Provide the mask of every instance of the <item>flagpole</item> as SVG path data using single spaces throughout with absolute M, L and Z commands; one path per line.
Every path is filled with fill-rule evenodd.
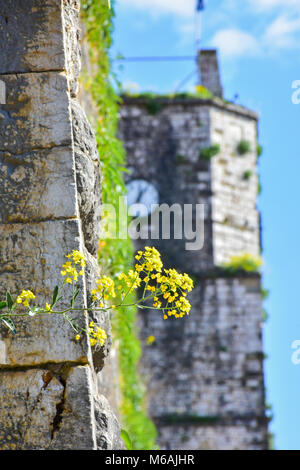
M 200 52 L 202 39 L 203 15 L 204 5 L 204 0 L 196 0 L 195 24 L 195 37 L 196 57 L 196 61 L 198 72 L 198 78 L 196 87 L 197 86 L 201 86 L 202 81 L 201 78 L 200 56 Z
M 200 49 L 201 45 L 202 27 L 202 11 L 196 11 L 196 17 L 195 21 L 196 25 L 196 52 L 197 54 Z

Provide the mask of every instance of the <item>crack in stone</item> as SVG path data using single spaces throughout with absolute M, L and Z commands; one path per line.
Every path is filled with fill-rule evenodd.
M 51 150 L 62 149 L 71 150 L 69 151 L 73 152 L 72 142 L 70 139 L 70 142 L 63 145 L 50 145 L 42 147 L 35 147 L 31 148 L 27 151 L 19 153 L 9 151 L 8 149 L 4 148 L 5 149 L 0 149 L 0 153 L 2 153 L 1 158 L 5 162 L 9 157 L 5 155 L 3 159 L 3 154 L 9 154 L 14 156 L 15 157 L 21 157 L 36 153 L 43 151 L 47 151 Z M 1 107 L 0 109 L 0 115 L 2 112 Z
M 46 222 L 64 221 L 73 220 L 77 220 L 79 216 L 75 215 L 74 216 L 64 217 L 65 216 L 57 217 L 53 217 L 39 218 L 31 219 L 33 218 L 20 220 L 19 219 L 13 220 L 8 221 L 10 222 L 2 222 L 0 225 L 6 226 L 11 225 L 15 225 L 19 224 L 24 225 L 33 225 Z
M 66 380 L 64 379 L 60 376 L 61 377 L 57 377 L 63 387 L 63 390 L 61 399 L 56 405 L 56 414 L 54 417 L 52 425 L 51 434 L 51 440 L 52 442 L 55 437 L 55 436 L 59 430 L 63 419 L 63 413 L 65 409 L 66 395 Z
M 34 74 L 53 73 L 66 73 L 68 72 L 64 69 L 44 69 L 46 70 L 27 71 L 14 71 L 10 72 L 0 73 L 0 76 L 13 75 L 30 75 Z
M 11 371 L 16 372 L 25 372 L 31 370 L 47 370 L 51 373 L 57 373 L 58 370 L 64 369 L 64 370 L 76 367 L 80 367 L 85 365 L 89 365 L 89 362 L 87 358 L 82 358 L 81 362 L 79 361 L 59 363 L 52 362 L 37 364 L 22 365 L 0 364 L 0 376 L 2 372 L 7 372 Z

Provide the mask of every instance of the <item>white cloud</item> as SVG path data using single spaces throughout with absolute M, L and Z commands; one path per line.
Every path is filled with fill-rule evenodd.
M 134 7 L 141 10 L 147 10 L 155 15 L 160 14 L 173 14 L 184 17 L 188 18 L 193 17 L 195 10 L 195 0 L 118 0 L 119 4 L 125 7 Z
M 221 53 L 228 58 L 235 58 L 246 55 L 253 55 L 258 53 L 259 49 L 259 45 L 257 40 L 250 34 L 240 30 L 236 29 L 225 29 L 216 33 L 211 42 L 211 45 L 220 49 Z
M 291 18 L 284 15 L 278 17 L 270 24 L 265 33 L 263 39 L 266 44 L 267 45 L 273 48 L 276 47 L 291 47 L 299 45 L 299 41 L 300 39 L 296 33 L 300 31 L 300 17 Z
M 222 55 L 228 58 L 238 58 L 243 56 L 266 55 L 279 51 L 283 48 L 290 49 L 300 45 L 300 0 L 246 0 L 244 10 L 240 8 L 240 0 L 219 0 L 221 8 L 209 15 L 210 8 L 209 1 L 207 0 L 207 10 L 205 20 L 206 29 L 217 30 L 209 45 L 220 49 Z M 179 37 L 179 44 L 187 44 L 192 41 L 195 30 L 194 16 L 195 12 L 195 0 L 116 0 L 123 8 L 140 10 L 144 12 L 148 22 L 152 20 L 150 16 L 172 15 L 176 19 L 175 23 Z M 239 27 L 240 21 L 246 14 L 249 19 L 249 29 L 245 31 Z
M 286 8 L 297 6 L 295 7 L 299 7 L 299 0 L 248 0 L 248 3 L 252 6 L 259 10 L 267 10 L 272 9 L 276 7 L 284 7 Z

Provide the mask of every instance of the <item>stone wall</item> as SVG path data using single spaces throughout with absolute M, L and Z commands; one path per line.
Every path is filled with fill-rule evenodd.
M 65 255 L 75 249 L 84 251 L 88 259 L 85 275 L 81 283 L 82 293 L 78 301 L 86 305 L 88 295 L 99 271 L 96 254 L 100 220 L 100 172 L 95 136 L 77 99 L 80 66 L 79 27 L 79 2 L 75 0 L 0 0 L 0 77 L 6 87 L 6 103 L 0 107 L 0 189 L 1 196 L 0 217 L 0 292 L 3 297 L 7 288 L 15 296 L 22 289 L 31 289 L 42 304 L 49 298 L 60 274 L 60 267 L 65 260 Z M 0 391 L 2 399 L 0 406 L 0 449 L 115 449 L 120 446 L 118 423 L 103 393 L 104 389 L 96 374 L 103 368 L 111 340 L 98 353 L 92 351 L 86 338 L 76 343 L 73 332 L 61 317 L 50 316 L 17 321 L 18 334 L 14 337 L 2 326 L 0 330 Z M 110 328 L 108 314 L 92 315 L 90 319 L 95 319 L 109 334 Z M 85 327 L 89 319 L 80 313 L 77 321 Z
M 210 114 L 210 143 L 220 145 L 220 153 L 213 158 L 211 162 L 212 199 L 213 237 L 213 243 L 214 261 L 217 266 L 229 261 L 231 257 L 245 252 L 258 256 L 260 252 L 260 238 L 259 215 L 256 202 L 258 190 L 257 157 L 256 149 L 257 145 L 257 122 L 254 116 L 250 114 L 238 115 L 226 110 L 212 107 Z M 250 145 L 250 151 L 242 155 L 236 150 L 242 141 L 247 141 Z
M 180 320 L 171 320 L 165 321 L 154 311 L 140 313 L 140 330 L 144 347 L 141 367 L 147 379 L 147 388 L 150 415 L 154 418 L 159 430 L 159 443 L 163 448 L 182 449 L 259 449 L 267 447 L 264 386 L 263 379 L 263 358 L 261 342 L 261 323 L 262 319 L 261 306 L 260 281 L 258 276 L 251 277 L 198 279 L 191 297 L 192 309 L 190 316 Z M 154 335 L 156 340 L 150 347 L 145 340 L 150 335 Z

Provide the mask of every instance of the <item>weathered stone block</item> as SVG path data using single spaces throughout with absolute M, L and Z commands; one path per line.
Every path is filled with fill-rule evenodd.
M 61 266 L 66 260 L 65 255 L 80 246 L 78 221 L 73 219 L 68 221 L 52 221 L 30 225 L 24 224 L 6 225 L 0 225 L 0 273 L 1 293 L 3 297 L 7 289 L 15 296 L 23 289 L 30 289 L 35 293 L 39 302 L 43 305 L 51 300 L 52 292 L 59 279 L 62 279 L 60 274 Z M 16 322 L 19 333 L 14 338 L 2 325 L 1 330 L 1 339 L 6 345 L 1 347 L 4 352 L 1 359 L 1 365 L 20 365 L 41 364 L 51 362 L 85 362 L 87 358 L 87 346 L 84 339 L 82 343 L 74 341 L 74 333 L 62 317 L 48 315 L 24 320 L 20 319 Z M 85 318 L 82 312 L 77 315 L 81 323 L 85 324 Z M 85 304 L 85 296 L 79 296 L 78 303 Z M 26 272 L 26 280 L 21 276 L 20 272 Z M 37 239 L 39 243 L 37 251 Z
M 9 152 L 0 152 L 1 203 L 0 208 L 0 223 L 31 222 L 50 219 L 77 217 L 77 208 L 75 180 L 75 172 L 73 160 L 73 149 L 69 147 L 56 147 L 48 150 L 41 150 L 20 154 L 13 154 Z
M 119 425 L 106 399 L 98 395 L 93 383 L 91 372 L 88 366 L 70 368 L 62 365 L 46 369 L 30 369 L 26 371 L 0 371 L 0 392 L 2 399 L 0 405 L 0 450 L 93 450 L 108 450 L 121 448 Z
M 51 441 L 51 435 L 54 429 L 54 424 L 57 413 L 57 408 L 63 400 L 64 392 L 64 385 L 47 370 L 35 369 L 21 372 L 0 372 L 0 392 L 1 396 L 0 409 L 1 418 L 0 423 L 0 450 L 8 450 L 47 449 Z
M 168 426 L 161 428 L 159 437 L 162 447 L 171 446 L 172 449 L 183 450 L 260 450 L 266 446 L 265 434 L 261 431 L 260 424 L 255 422 L 254 428 L 248 425 L 241 423 L 234 423 L 227 425 L 216 425 L 214 428 L 207 425 L 197 427 L 193 427 L 193 434 L 188 433 L 186 426 L 179 425 L 173 426 Z
M 6 84 L 6 104 L 1 106 L 0 115 L 0 150 L 6 151 L 14 155 L 22 154 L 36 150 L 62 146 L 70 146 L 72 142 L 71 122 L 69 111 L 68 85 L 67 78 L 63 73 L 50 72 L 48 73 L 12 75 L 4 75 L 0 78 Z
M 63 379 L 64 383 L 64 391 L 63 400 L 60 404 L 58 409 L 59 419 L 56 419 L 56 425 L 52 434 L 52 441 L 50 445 L 51 450 L 69 450 L 73 449 L 86 450 L 97 450 L 96 433 L 96 427 L 94 407 L 94 396 L 97 392 L 94 386 L 90 368 L 86 366 L 84 367 L 76 367 L 72 368 L 68 371 Z
M 61 70 L 65 69 L 65 60 L 63 36 L 63 27 L 61 5 L 61 0 L 45 0 L 41 2 L 40 0 L 0 0 L 1 15 L 0 20 L 0 54 L 1 58 L 0 69 L 0 74 L 11 73 L 17 73 L 33 71 L 39 72 L 50 70 Z

